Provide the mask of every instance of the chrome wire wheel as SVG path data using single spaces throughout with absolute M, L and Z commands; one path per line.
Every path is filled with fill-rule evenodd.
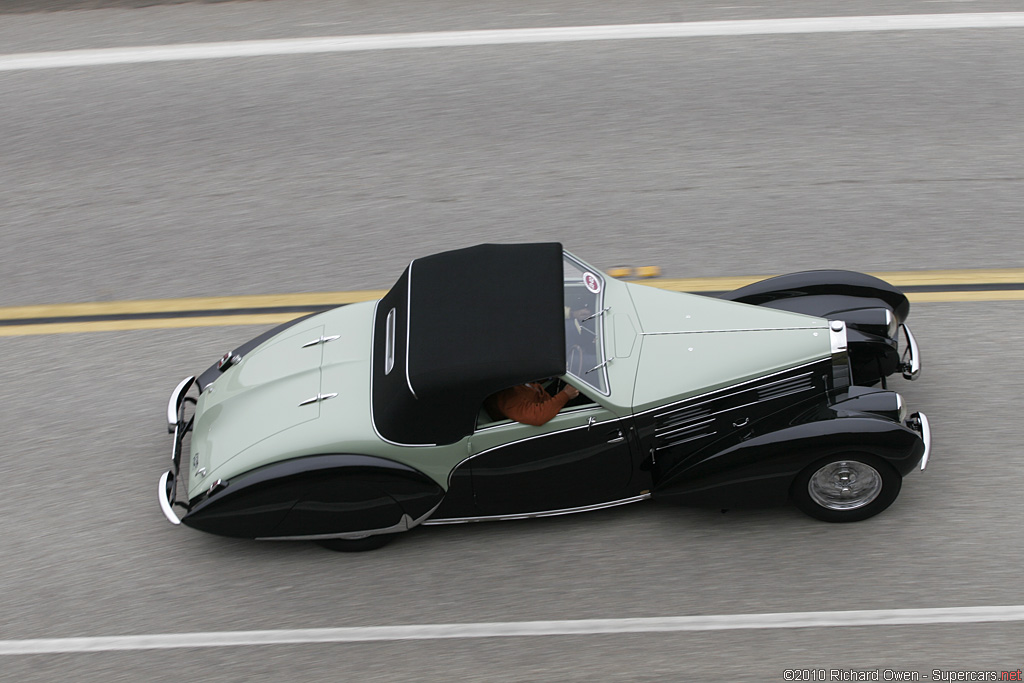
M 807 493 L 813 501 L 824 508 L 837 511 L 854 510 L 870 504 L 878 497 L 883 488 L 883 477 L 873 466 L 854 460 L 843 460 L 826 464 L 811 475 L 807 484 Z

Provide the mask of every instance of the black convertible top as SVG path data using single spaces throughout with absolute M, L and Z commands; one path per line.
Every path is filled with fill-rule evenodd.
M 566 373 L 562 246 L 558 242 L 508 245 L 486 244 L 415 259 L 378 305 L 374 321 L 372 395 L 374 425 L 379 434 L 389 441 L 411 445 L 452 443 L 471 433 L 484 398 L 499 390 L 532 380 Z

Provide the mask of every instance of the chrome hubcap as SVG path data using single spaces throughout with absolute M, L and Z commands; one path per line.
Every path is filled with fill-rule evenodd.
M 878 471 L 865 463 L 854 461 L 838 461 L 826 465 L 813 474 L 808 483 L 808 493 L 815 502 L 825 508 L 833 510 L 851 510 L 867 505 L 877 498 L 882 489 L 882 479 Z

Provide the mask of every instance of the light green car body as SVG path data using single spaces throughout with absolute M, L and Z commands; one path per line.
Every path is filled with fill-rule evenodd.
M 391 443 L 379 436 L 373 424 L 371 393 L 371 351 L 375 302 L 353 304 L 312 316 L 264 342 L 227 370 L 198 397 L 190 450 L 189 499 L 194 498 L 220 479 L 225 481 L 256 468 L 303 456 L 347 453 L 376 456 L 403 463 L 424 473 L 447 490 L 451 471 L 467 457 L 511 439 L 560 430 L 592 418 L 621 417 L 828 357 L 833 351 L 828 320 L 809 316 L 603 278 L 605 313 L 597 318 L 603 342 L 610 394 L 603 395 L 586 383 L 586 374 L 562 377 L 596 402 L 592 409 L 561 414 L 540 428 L 503 421 L 489 424 L 457 442 L 441 446 L 410 446 Z

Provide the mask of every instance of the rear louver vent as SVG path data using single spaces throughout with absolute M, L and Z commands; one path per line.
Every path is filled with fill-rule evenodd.
M 812 373 L 808 372 L 797 376 L 781 380 L 762 386 L 757 389 L 758 401 L 764 401 L 794 394 L 813 389 Z

